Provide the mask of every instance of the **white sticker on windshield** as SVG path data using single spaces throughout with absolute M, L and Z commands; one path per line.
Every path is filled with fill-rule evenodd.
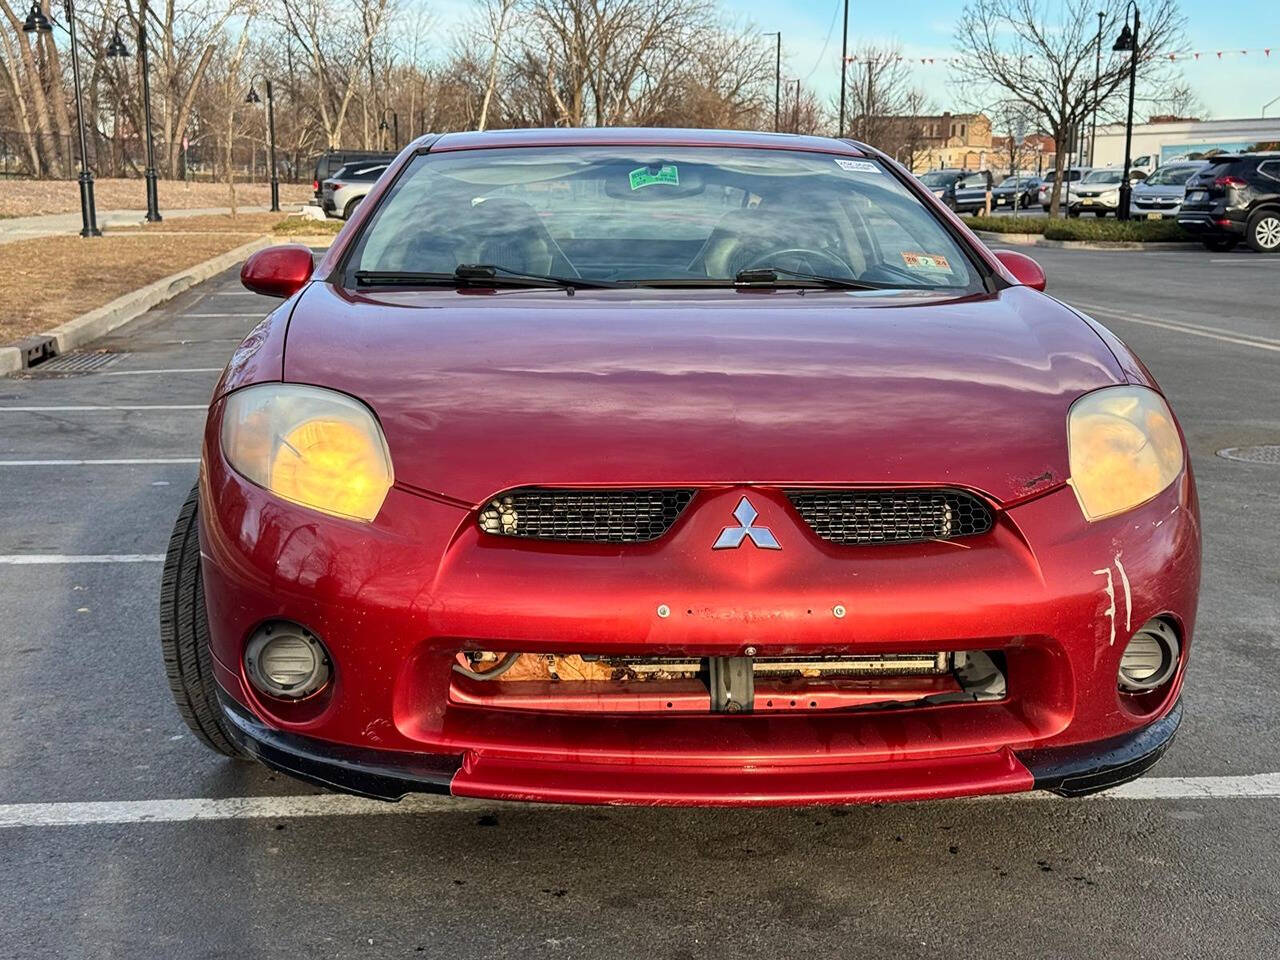
M 848 172 L 873 173 L 881 173 L 880 169 L 872 162 L 864 160 L 858 160 L 842 158 L 834 158 L 836 163 L 844 170 Z

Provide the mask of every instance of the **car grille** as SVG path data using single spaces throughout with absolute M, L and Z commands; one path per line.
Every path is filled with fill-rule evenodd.
M 489 534 L 530 539 L 595 543 L 637 543 L 655 540 L 667 532 L 690 502 L 694 491 L 689 489 L 588 490 L 527 488 L 510 491 L 493 499 L 479 514 L 478 522 L 482 531 Z
M 985 533 L 992 527 L 992 513 L 980 499 L 963 491 L 941 490 L 830 490 L 790 490 L 787 495 L 794 508 L 821 539 L 838 544 L 881 544 L 953 539 Z

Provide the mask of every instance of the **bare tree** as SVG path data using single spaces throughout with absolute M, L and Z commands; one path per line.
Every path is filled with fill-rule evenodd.
M 910 71 L 899 47 L 871 45 L 861 46 L 852 53 L 846 78 L 847 93 L 846 104 L 850 136 L 883 150 L 911 167 L 924 149 L 926 138 L 919 118 L 929 109 L 928 97 L 911 83 Z
M 981 93 L 995 89 L 1022 103 L 1042 117 L 1055 141 L 1055 185 L 1050 214 L 1058 213 L 1062 168 L 1072 130 L 1118 90 L 1128 80 L 1130 59 L 1129 53 L 1112 53 L 1106 39 L 1117 34 L 1127 8 L 1123 0 L 1104 0 L 1102 69 L 1095 82 L 1095 57 L 1096 3 L 1092 0 L 973 0 L 965 6 L 956 28 L 955 40 L 959 55 L 953 68 L 960 85 Z M 1183 19 L 1175 0 L 1157 0 L 1144 11 L 1138 58 L 1139 76 L 1148 83 L 1155 83 L 1168 61 L 1159 57 L 1181 44 Z

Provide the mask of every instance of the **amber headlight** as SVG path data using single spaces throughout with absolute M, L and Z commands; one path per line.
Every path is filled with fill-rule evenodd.
M 226 397 L 221 434 L 222 451 L 229 464 L 246 479 L 285 499 L 325 513 L 365 521 L 374 519 L 393 481 L 392 463 L 380 427 L 368 407 L 346 395 L 316 387 L 273 383 L 245 388 Z
M 1150 500 L 1173 482 L 1183 468 L 1182 444 L 1169 407 L 1156 392 L 1137 386 L 1120 386 L 1094 391 L 1075 401 L 1067 418 L 1071 482 L 1085 517 L 1091 521 L 1114 515 Z

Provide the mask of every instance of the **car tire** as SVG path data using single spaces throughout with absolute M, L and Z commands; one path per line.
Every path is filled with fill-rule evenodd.
M 1280 252 L 1280 211 L 1265 209 L 1256 212 L 1251 216 L 1247 224 L 1245 234 L 1246 241 L 1253 250 L 1260 253 L 1273 253 Z
M 343 220 L 349 220 L 362 199 L 362 197 L 357 197 L 348 202 L 344 208 L 343 213 Z
M 1238 240 L 1233 237 L 1215 237 L 1204 239 L 1202 242 L 1205 248 L 1212 252 L 1228 252 L 1234 249 L 1238 244 Z
M 230 736 L 219 705 L 213 680 L 207 616 L 201 575 L 198 530 L 198 483 L 189 494 L 180 512 L 167 549 L 161 580 L 160 607 L 160 635 L 166 674 L 174 701 L 187 726 L 203 744 L 215 751 L 232 758 L 249 759 Z

